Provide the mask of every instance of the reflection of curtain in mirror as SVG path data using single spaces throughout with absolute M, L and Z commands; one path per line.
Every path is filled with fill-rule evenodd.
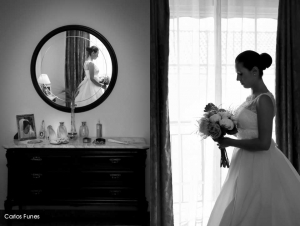
M 82 31 L 74 30 L 70 30 L 72 31 L 67 31 L 66 36 L 66 54 L 65 77 L 65 88 L 66 90 L 70 90 L 71 92 L 75 90 L 83 79 L 84 77 L 84 71 L 83 67 L 86 57 L 86 47 L 89 47 L 89 33 Z M 66 103 L 66 107 L 70 107 L 70 103 Z M 66 94 L 66 99 L 67 97 L 67 92 Z

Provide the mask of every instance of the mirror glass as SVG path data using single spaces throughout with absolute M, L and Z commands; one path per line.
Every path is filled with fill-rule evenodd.
M 112 90 L 115 84 L 117 75 L 117 63 L 115 54 L 111 46 L 105 38 L 99 33 L 87 27 L 75 25 L 71 25 L 56 29 L 44 37 L 37 47 L 33 55 L 31 68 L 33 84 L 39 95 L 49 104 L 59 110 L 70 112 L 71 101 L 75 102 L 75 112 L 81 112 L 89 110 L 97 106 L 105 100 Z

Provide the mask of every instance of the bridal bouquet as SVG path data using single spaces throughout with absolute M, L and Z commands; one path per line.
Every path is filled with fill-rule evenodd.
M 99 80 L 99 83 L 101 83 L 105 85 L 108 85 L 110 81 L 110 78 L 107 76 L 101 76 Z
M 218 138 L 223 138 L 226 134 L 233 135 L 237 133 L 236 121 L 234 120 L 234 116 L 231 111 L 222 109 L 220 109 L 210 102 L 209 104 L 207 104 L 204 110 L 205 113 L 201 119 L 197 121 L 198 123 L 198 131 L 200 135 L 203 139 L 205 139 L 210 136 L 213 140 L 220 139 Z M 227 155 L 226 149 L 224 148 L 220 148 L 221 154 L 220 167 L 228 167 L 229 169 L 229 161 Z

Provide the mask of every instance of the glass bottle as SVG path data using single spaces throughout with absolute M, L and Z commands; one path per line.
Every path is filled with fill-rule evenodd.
M 82 122 L 82 126 L 81 124 L 79 131 L 79 136 L 82 137 L 88 137 L 89 135 L 89 130 L 87 124 L 86 126 L 86 122 Z
M 54 131 L 52 126 L 50 124 L 47 128 L 47 130 L 48 136 L 47 136 L 49 140 L 55 140 L 57 138 L 56 135 L 55 131 Z
M 68 137 L 71 139 L 75 139 L 77 138 L 77 134 L 75 124 L 75 111 L 76 105 L 74 99 L 71 103 L 71 107 L 70 105 L 71 111 L 71 131 L 68 133 Z
M 100 119 L 96 125 L 96 136 L 97 138 L 101 138 L 102 136 L 102 124 L 100 123 Z
M 67 138 L 67 134 L 68 136 L 66 125 L 65 127 L 64 122 L 60 122 L 60 124 L 58 128 L 57 129 L 57 137 L 60 138 Z
M 39 133 L 39 138 L 41 139 L 45 139 L 46 135 L 46 132 L 44 120 L 42 120 L 42 122 Z

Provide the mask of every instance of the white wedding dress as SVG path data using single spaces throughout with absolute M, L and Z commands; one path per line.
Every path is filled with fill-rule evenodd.
M 286 157 L 276 146 L 273 139 L 269 150 L 265 151 L 249 151 L 239 148 L 235 148 L 233 153 L 230 167 L 225 181 L 211 214 L 208 224 L 208 226 L 300 226 L 300 176 Z M 252 139 L 258 137 L 258 130 L 256 109 L 255 105 L 261 95 L 267 95 L 271 98 L 275 108 L 275 99 L 271 93 L 265 93 L 256 97 L 250 96 L 247 99 L 236 111 L 235 116 L 238 123 L 238 139 Z
M 82 82 L 79 84 L 78 88 L 79 92 L 75 99 L 76 108 L 77 107 L 85 106 L 96 101 L 104 92 L 102 87 L 96 85 L 91 81 L 88 66 L 88 64 L 93 61 L 85 61 L 84 66 L 85 76 Z M 99 68 L 94 63 L 94 78 L 98 83 L 99 81 Z

